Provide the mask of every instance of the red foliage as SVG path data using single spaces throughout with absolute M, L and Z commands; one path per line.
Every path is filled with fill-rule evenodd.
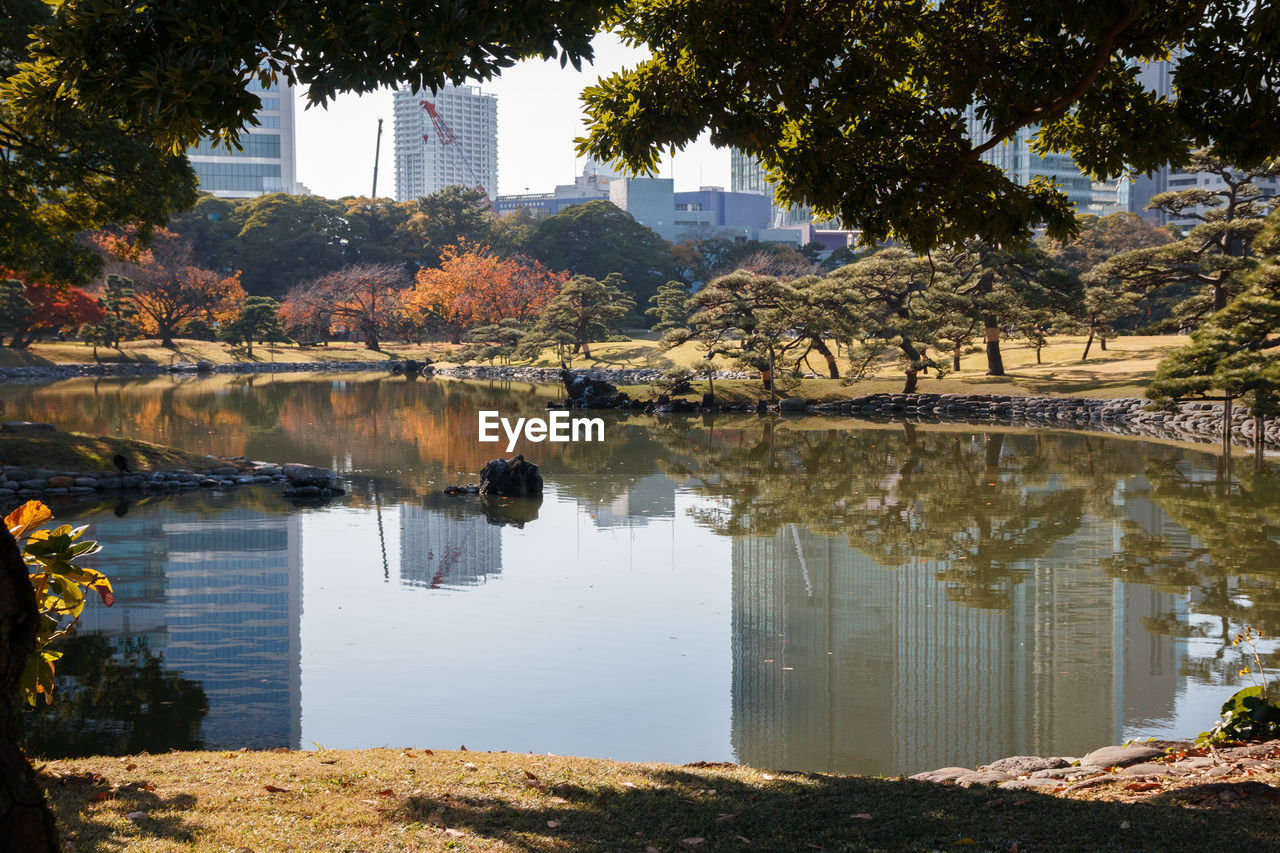
M 14 348 L 24 348 L 44 334 L 62 331 L 73 331 L 82 325 L 101 322 L 106 315 L 96 300 L 81 288 L 54 284 L 33 278 L 0 267 L 0 279 L 17 279 L 25 284 L 25 297 L 32 305 L 32 312 L 28 320 L 17 328 L 10 346 Z

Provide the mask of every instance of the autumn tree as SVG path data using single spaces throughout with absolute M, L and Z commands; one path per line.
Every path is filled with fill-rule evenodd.
M 107 267 L 109 271 L 128 276 L 133 282 L 135 302 L 144 331 L 159 338 L 163 346 L 172 347 L 178 330 L 187 321 L 201 319 L 211 327 L 234 317 L 245 297 L 237 272 L 229 275 L 194 266 L 191 244 L 177 234 L 162 228 L 146 246 L 138 241 L 136 233 L 128 230 L 122 235 L 101 232 L 92 238 L 108 260 Z
M 611 331 L 635 306 L 634 300 L 624 288 L 625 283 L 620 274 L 611 273 L 602 280 L 579 274 L 563 284 L 557 294 L 550 301 L 522 342 L 521 351 L 533 357 L 546 346 L 554 345 L 570 354 L 581 352 L 585 358 L 591 358 L 589 343 L 605 339 Z
M 355 264 L 295 286 L 289 293 L 281 311 L 296 323 L 344 327 L 359 334 L 369 350 L 379 351 L 383 333 L 393 325 L 410 280 L 400 264 Z
M 506 319 L 527 323 L 536 318 L 568 278 L 567 274 L 552 272 L 536 261 L 520 258 L 498 258 L 486 246 L 460 243 L 443 247 L 440 267 L 420 269 L 417 274 L 414 289 L 405 295 L 404 308 L 411 313 L 438 318 L 454 343 L 460 342 L 462 332 L 474 326 L 494 324 Z
M 26 295 L 32 309 L 24 322 L 18 324 L 10 344 L 14 349 L 25 349 L 46 334 L 53 334 L 77 329 L 82 326 L 101 322 L 105 315 L 103 309 L 94 298 L 81 288 L 56 285 L 44 280 L 27 282 Z

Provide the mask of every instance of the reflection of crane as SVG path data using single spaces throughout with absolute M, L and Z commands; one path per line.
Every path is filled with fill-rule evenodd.
M 432 102 L 425 100 L 419 102 L 429 115 L 434 126 L 437 138 L 442 149 L 457 142 L 457 137 Z M 470 180 L 474 182 L 474 188 L 483 194 L 484 200 L 492 212 L 496 214 L 497 210 L 487 190 L 478 179 L 474 169 L 469 159 L 461 148 L 456 148 L 457 154 L 466 169 Z M 429 142 L 430 134 L 423 133 L 423 142 Z

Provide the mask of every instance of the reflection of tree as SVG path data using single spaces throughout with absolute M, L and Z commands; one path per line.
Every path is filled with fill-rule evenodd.
M 68 638 L 62 647 L 65 656 L 59 661 L 54 702 L 21 715 L 20 721 L 26 752 L 47 757 L 75 757 L 93 755 L 120 755 L 176 749 L 199 749 L 204 746 L 200 734 L 202 722 L 210 709 L 201 684 L 164 670 L 162 658 L 152 653 L 145 641 L 127 640 L 117 653 L 103 635 L 89 634 Z
M 697 431 L 670 424 L 656 433 L 673 459 L 662 467 L 671 476 L 690 479 L 713 503 L 693 511 L 698 522 L 726 535 L 772 535 L 785 524 L 802 524 L 817 532 L 844 535 L 852 545 L 888 567 L 924 560 L 941 561 L 938 577 L 948 583 L 953 599 L 979 607 L 1003 607 L 1009 604 L 1009 587 L 1022 579 L 1030 561 L 1046 555 L 1054 544 L 1077 532 L 1085 515 L 1113 513 L 1109 500 L 1118 467 L 1136 473 L 1139 457 L 1136 446 L 1113 442 L 1102 450 L 1098 438 L 1062 435 L 1049 442 L 1040 435 L 922 430 L 908 424 L 899 430 L 804 430 L 766 423 L 760 428 Z
M 1151 463 L 1144 472 L 1151 485 L 1151 499 L 1190 539 L 1184 539 L 1180 531 L 1148 530 L 1129 523 L 1117 555 L 1106 563 L 1109 570 L 1125 580 L 1148 583 L 1167 590 L 1193 589 L 1196 613 L 1219 617 L 1213 630 L 1202 624 L 1194 628 L 1171 618 L 1151 627 L 1179 633 L 1212 634 L 1229 642 L 1233 624 L 1249 623 L 1273 634 L 1280 629 L 1280 478 L 1275 471 L 1243 472 L 1233 481 L 1217 476 L 1197 477 L 1187 467 Z

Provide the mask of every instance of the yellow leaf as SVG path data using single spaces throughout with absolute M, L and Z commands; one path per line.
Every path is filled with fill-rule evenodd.
M 41 502 L 31 499 L 5 517 L 5 523 L 10 533 L 17 539 L 34 527 L 47 521 L 53 517 L 51 510 Z

